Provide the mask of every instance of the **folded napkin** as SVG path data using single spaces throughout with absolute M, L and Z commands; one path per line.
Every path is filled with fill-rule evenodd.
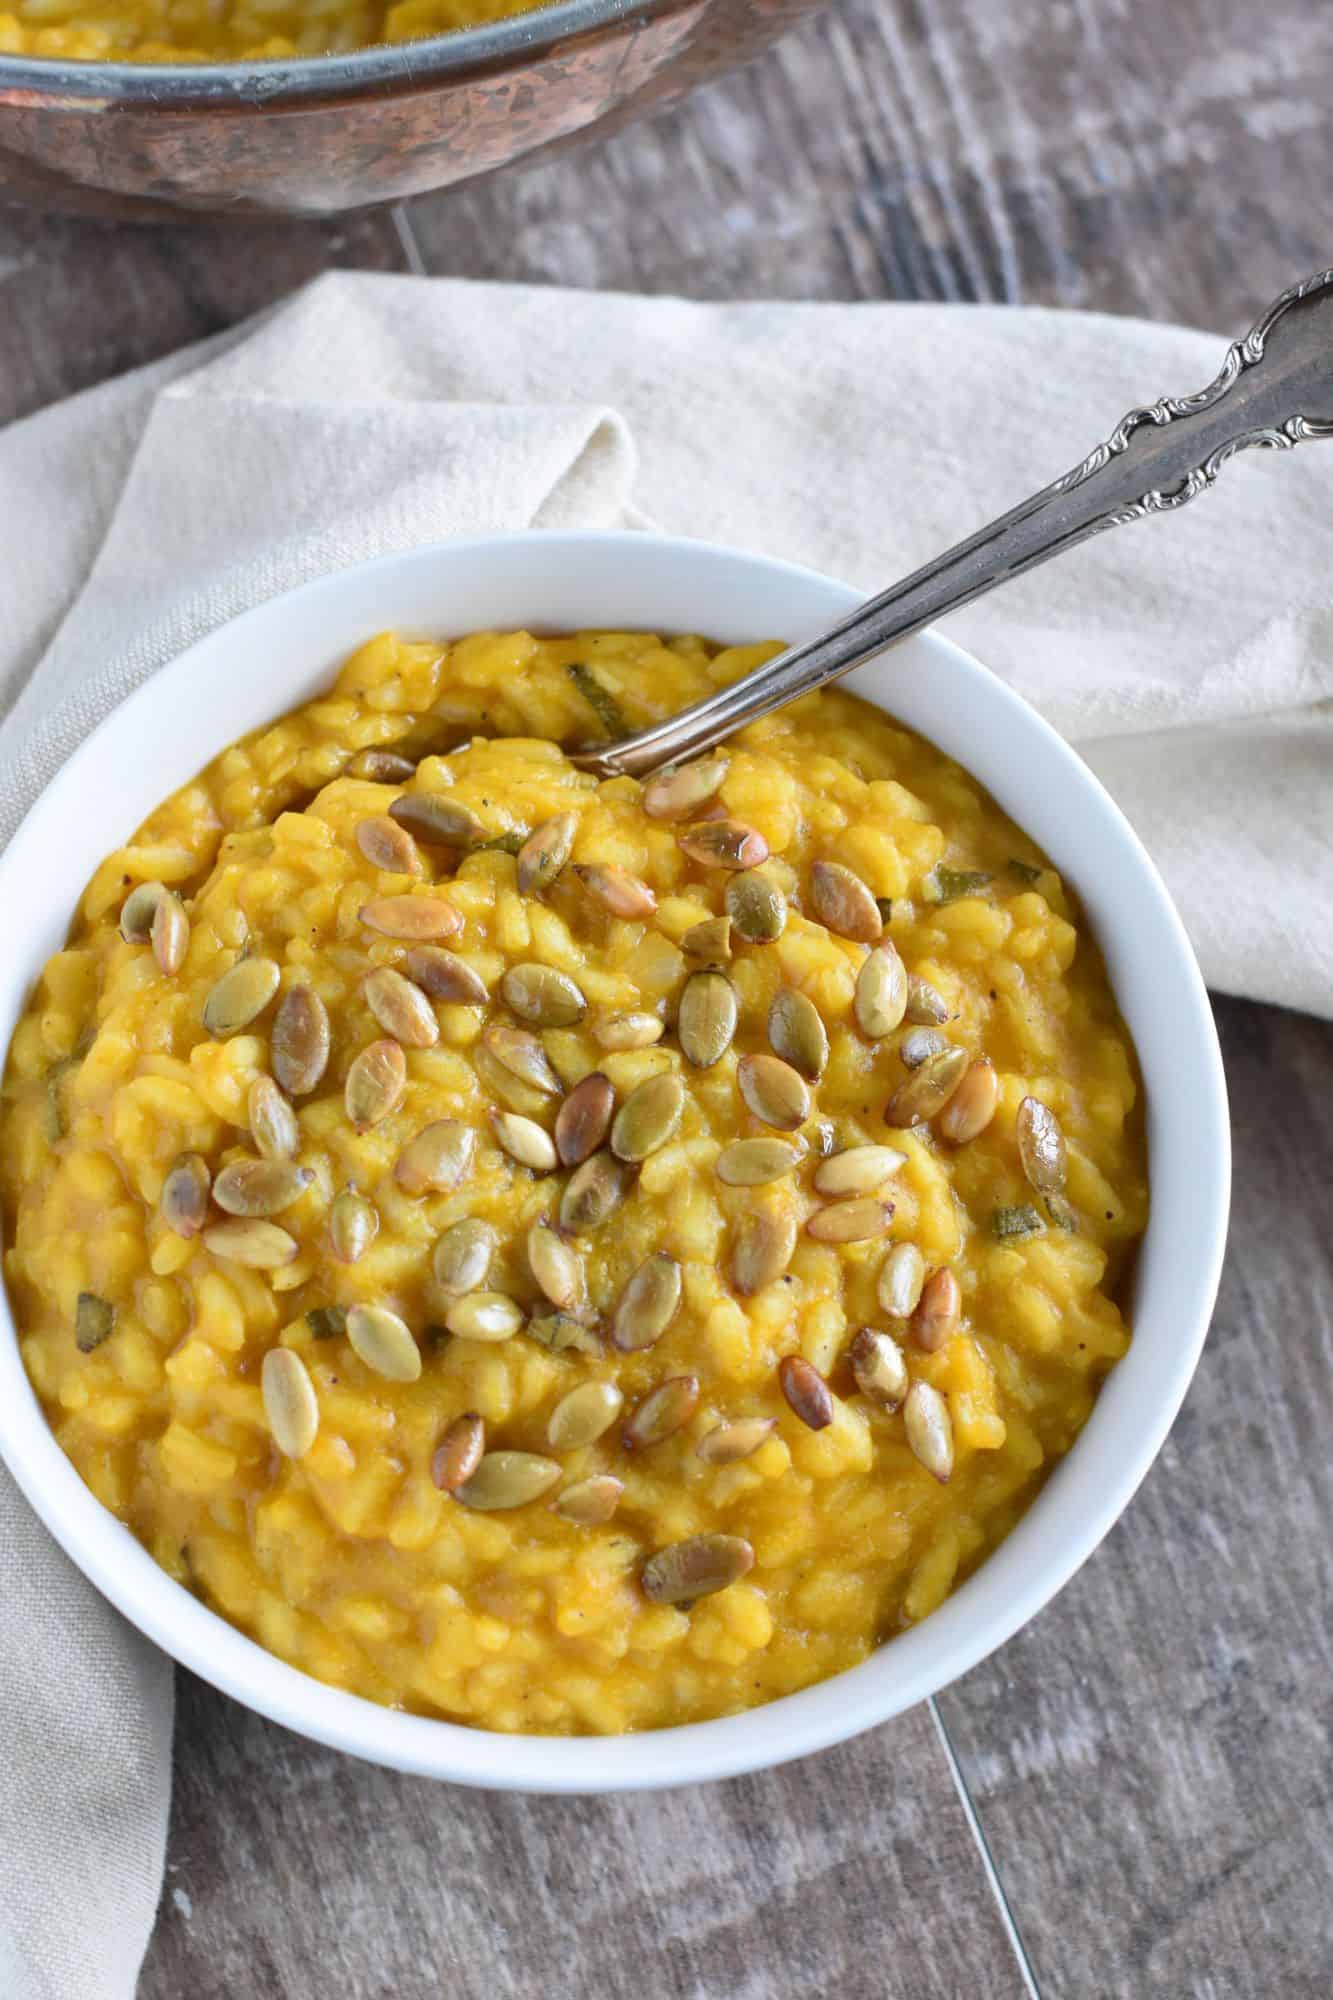
M 790 557 L 875 588 L 900 575 L 1073 463 L 1136 402 L 1202 387 L 1221 362 L 1215 336 L 1104 317 L 980 307 L 714 305 L 390 277 L 330 276 L 244 327 L 0 433 L 0 544 L 15 553 L 0 609 L 1 841 L 80 738 L 129 690 L 208 628 L 261 599 L 326 570 L 441 537 L 529 527 L 664 527 Z M 1326 584 L 1333 450 L 1241 459 L 1212 495 L 1172 518 L 1111 533 L 954 617 L 948 629 L 1029 697 L 1080 750 L 1137 825 L 1179 904 L 1210 983 L 1227 992 L 1333 1013 L 1333 618 Z M 117 1617 L 55 1548 L 0 1471 L 0 1706 L 9 1756 L 0 1795 L 0 1991 L 16 2000 L 127 2000 L 159 1895 L 169 1783 L 169 1665 Z

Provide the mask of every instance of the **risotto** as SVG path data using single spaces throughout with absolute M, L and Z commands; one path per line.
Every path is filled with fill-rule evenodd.
M 388 1705 L 508 1732 L 623 1732 L 738 1712 L 840 1671 L 931 1612 L 1010 1530 L 1081 1428 L 1129 1335 L 1117 1302 L 1148 1204 L 1135 1060 L 1101 960 L 1055 870 L 959 766 L 849 694 L 825 691 L 744 730 L 724 750 L 643 783 L 581 775 L 558 747 L 672 712 L 773 651 L 605 632 L 555 639 L 489 633 L 441 646 L 379 637 L 351 658 L 330 692 L 227 750 L 101 865 L 14 1034 L 6 1075 L 0 1160 L 8 1282 L 27 1370 L 61 1445 L 86 1483 L 177 1581 L 276 1654 L 323 1681 Z
M 542 0 L 17 0 L 17 5 L 0 6 L 0 53 L 65 59 L 134 62 L 221 62 L 323 55 L 383 43 L 412 41 L 531 10 Z

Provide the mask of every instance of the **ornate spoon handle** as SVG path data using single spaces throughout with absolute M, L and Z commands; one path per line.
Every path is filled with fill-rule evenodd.
M 702 752 L 740 727 L 868 661 L 896 641 L 1102 530 L 1181 506 L 1211 485 L 1228 459 L 1252 446 L 1285 449 L 1305 440 L 1333 437 L 1333 271 L 1325 270 L 1286 290 L 1245 337 L 1230 347 L 1218 376 L 1202 391 L 1131 411 L 1108 439 L 1065 475 L 860 608 L 824 635 L 789 649 L 741 681 L 627 739 L 579 753 L 573 761 L 601 776 L 645 774 L 666 763 Z

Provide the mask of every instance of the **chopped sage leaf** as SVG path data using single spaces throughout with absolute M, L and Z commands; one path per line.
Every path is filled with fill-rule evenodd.
M 76 1344 L 80 1352 L 90 1353 L 104 1342 L 113 1331 L 115 1322 L 115 1307 L 96 1293 L 85 1291 L 78 1295 L 76 1310 L 75 1332 Z
M 322 1340 L 341 1337 L 346 1333 L 347 1309 L 338 1305 L 314 1307 L 306 1313 L 306 1317 L 312 1337 L 317 1340 Z
M 1009 871 L 1021 881 L 1027 884 L 1035 884 L 1041 877 L 1044 871 L 1042 867 L 1031 864 L 1017 857 L 1011 857 L 1006 864 Z
M 886 926 L 891 922 L 893 905 L 891 899 L 887 897 L 878 897 L 874 899 L 882 921 Z
M 615 698 L 600 682 L 586 664 L 577 661 L 567 666 L 567 673 L 577 689 L 597 716 L 604 729 L 610 737 L 615 738 L 629 733 L 629 726 Z
M 991 1221 L 992 1232 L 999 1240 L 1010 1240 L 1021 1239 L 1044 1233 L 1045 1226 L 1038 1211 L 1032 1205 L 1023 1204 L 1014 1206 L 1000 1207 L 993 1211 Z
M 519 853 L 528 838 L 528 830 L 516 828 L 499 834 L 476 840 L 471 845 L 471 852 L 497 851 L 515 855 Z
M 981 893 L 994 879 L 989 871 L 954 869 L 938 864 L 933 873 L 934 901 L 945 902 Z

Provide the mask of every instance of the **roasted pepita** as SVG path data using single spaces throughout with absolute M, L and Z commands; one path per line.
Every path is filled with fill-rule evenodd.
M 272 1078 L 260 1074 L 251 1084 L 247 1097 L 247 1119 L 255 1148 L 266 1160 L 292 1159 L 299 1149 L 301 1137 L 297 1115 Z
M 246 1028 L 263 1012 L 276 993 L 280 982 L 279 967 L 268 958 L 240 958 L 213 984 L 205 1000 L 202 1014 L 203 1024 L 208 1033 L 218 1039 L 226 1039 Z
M 599 1439 L 617 1419 L 623 1403 L 622 1393 L 612 1382 L 590 1381 L 579 1385 L 562 1397 L 550 1414 L 547 1426 L 547 1443 L 553 1451 L 569 1451 L 583 1448 Z
M 739 1008 L 735 991 L 726 975 L 719 970 L 705 970 L 690 974 L 681 992 L 677 1017 L 677 1035 L 683 1052 L 692 1064 L 700 1068 L 710 1067 L 718 1061 L 730 1045 L 735 1032 Z
M 389 817 L 415 840 L 428 845 L 450 848 L 466 848 L 484 837 L 484 829 L 476 818 L 466 807 L 438 795 L 426 793 L 412 794 L 402 794 L 389 805 Z
M 980 1136 L 992 1121 L 999 1103 L 999 1082 L 993 1064 L 985 1057 L 971 1064 L 939 1118 L 939 1130 L 943 1137 L 956 1144 L 965 1144 Z
M 948 1266 L 935 1270 L 924 1284 L 918 1303 L 911 1316 L 910 1330 L 913 1343 L 924 1352 L 937 1352 L 958 1331 L 961 1317 L 961 1293 L 955 1274 Z
M 906 1362 L 898 1345 L 888 1334 L 867 1326 L 858 1331 L 848 1350 L 848 1357 L 858 1389 L 867 1399 L 889 1413 L 898 1409 L 906 1396 L 909 1380 Z
M 446 948 L 426 945 L 409 950 L 404 956 L 403 965 L 406 976 L 433 1000 L 465 1005 L 485 1005 L 490 996 L 484 981 L 468 963 Z
M 856 941 L 875 944 L 882 936 L 883 922 L 875 897 L 864 881 L 841 863 L 823 860 L 813 863 L 810 879 L 810 908 L 816 920 L 835 933 Z
M 463 927 L 463 918 L 453 905 L 439 898 L 399 895 L 371 899 L 359 909 L 359 919 L 369 929 L 380 935 L 409 942 L 428 941 L 452 935 Z
M 834 1416 L 833 1398 L 826 1381 L 812 1365 L 799 1355 L 789 1355 L 781 1361 L 778 1372 L 779 1382 L 784 1398 L 798 1419 L 810 1429 L 818 1431 L 832 1423 Z
M 794 1254 L 797 1238 L 797 1224 L 794 1216 L 788 1212 L 765 1208 L 748 1210 L 740 1219 L 732 1247 L 729 1268 L 732 1287 L 743 1296 L 752 1296 L 784 1275 Z
M 556 1149 L 561 1164 L 570 1167 L 578 1166 L 604 1144 L 610 1129 L 615 1107 L 615 1093 L 610 1081 L 602 1072 L 594 1071 L 585 1076 L 564 1100 L 557 1115 L 554 1130 Z
M 150 938 L 153 954 L 160 971 L 167 976 L 173 976 L 183 965 L 189 942 L 189 922 L 180 898 L 173 891 L 167 890 L 158 899 L 152 920 Z
M 827 1197 L 838 1198 L 871 1195 L 896 1174 L 906 1162 L 906 1155 L 894 1148 L 871 1144 L 852 1147 L 821 1160 L 813 1173 L 814 1190 Z
M 463 1339 L 492 1343 L 502 1342 L 512 1337 L 522 1327 L 524 1316 L 522 1310 L 515 1300 L 503 1293 L 477 1290 L 470 1292 L 452 1302 L 445 1316 L 445 1325 L 449 1332 Z
M 291 1349 L 276 1346 L 265 1354 L 261 1368 L 261 1392 L 265 1413 L 274 1442 L 283 1455 L 292 1459 L 302 1458 L 314 1443 L 319 1427 L 319 1407 L 312 1379 L 301 1357 Z
M 912 1023 L 923 1026 L 940 1025 L 948 1018 L 948 1005 L 936 988 L 923 978 L 915 974 L 908 977 L 905 1016 Z
M 614 917 L 629 921 L 641 921 L 652 915 L 657 906 L 657 898 L 648 884 L 618 864 L 577 865 L 573 871 L 590 895 Z
M 378 1212 L 374 1205 L 356 1189 L 349 1187 L 341 1192 L 331 1204 L 329 1216 L 329 1234 L 331 1248 L 336 1261 L 350 1265 L 359 1261 L 376 1237 L 379 1226 Z
M 611 1475 L 599 1474 L 572 1483 L 562 1491 L 553 1504 L 553 1510 L 564 1519 L 578 1526 L 601 1525 L 612 1518 L 623 1496 L 623 1482 Z
M 1039 1194 L 1048 1197 L 1063 1191 L 1067 1170 L 1066 1145 L 1061 1127 L 1054 1113 L 1036 1097 L 1029 1095 L 1022 1099 L 1017 1113 L 1016 1128 L 1020 1159 L 1026 1179 Z
M 862 1197 L 834 1202 L 810 1215 L 805 1225 L 808 1234 L 817 1241 L 835 1243 L 851 1243 L 871 1240 L 885 1233 L 894 1211 L 894 1203 L 872 1197 Z
M 210 1176 L 207 1164 L 198 1153 L 185 1153 L 178 1156 L 163 1181 L 159 1204 L 162 1217 L 167 1226 L 179 1237 L 188 1240 L 198 1235 L 207 1218 L 210 1192 Z
M 363 1132 L 381 1122 L 397 1108 L 405 1092 L 407 1076 L 405 1055 L 400 1045 L 393 1039 L 381 1039 L 370 1044 L 352 1061 L 345 1080 L 344 1099 L 346 1112 L 356 1131 Z
M 386 1379 L 402 1382 L 417 1381 L 422 1371 L 421 1354 L 410 1328 L 399 1315 L 386 1307 L 370 1304 L 356 1304 L 347 1311 L 346 1336 L 354 1351 L 366 1366 Z
M 707 1463 L 724 1465 L 740 1461 L 750 1456 L 772 1436 L 778 1421 L 774 1418 L 755 1417 L 719 1424 L 700 1440 L 696 1448 L 696 1455 Z
M 156 880 L 139 883 L 129 893 L 122 904 L 119 927 L 121 937 L 125 942 L 138 945 L 148 944 L 151 939 L 154 919 L 159 902 L 166 892 L 164 885 Z
M 579 1253 L 541 1217 L 529 1227 L 526 1242 L 527 1258 L 533 1278 L 546 1298 L 559 1309 L 572 1313 L 582 1302 L 585 1285 L 583 1263 Z
M 888 1125 L 902 1129 L 910 1128 L 933 1117 L 943 1108 L 961 1082 L 969 1063 L 967 1052 L 960 1047 L 949 1047 L 927 1058 L 893 1093 L 886 1108 L 885 1119 Z
M 726 776 L 729 761 L 721 756 L 685 764 L 655 774 L 644 786 L 641 803 L 649 817 L 660 821 L 677 822 L 688 818 L 718 792 Z
M 465 1217 L 446 1228 L 437 1240 L 432 1255 L 432 1269 L 436 1285 L 447 1298 L 459 1298 L 479 1288 L 485 1283 L 497 1245 L 496 1231 L 491 1224 L 478 1217 Z
M 753 1115 L 764 1123 L 781 1130 L 795 1130 L 809 1118 L 812 1109 L 809 1089 L 804 1079 L 787 1061 L 764 1053 L 751 1053 L 741 1057 L 737 1067 L 737 1083 L 742 1099 Z
M 891 1318 L 909 1319 L 920 1299 L 926 1276 L 924 1257 L 916 1244 L 901 1241 L 889 1251 L 881 1266 L 877 1281 L 877 1297 L 882 1310 Z
M 270 1040 L 270 1055 L 274 1075 L 283 1090 L 294 1096 L 305 1095 L 314 1090 L 322 1079 L 329 1060 L 331 1045 L 330 1023 L 325 1003 L 308 985 L 298 984 L 284 994 L 275 1013 Z
M 473 1477 L 481 1463 L 485 1449 L 485 1426 L 482 1418 L 477 1412 L 467 1412 L 454 1419 L 446 1429 L 432 1456 L 431 1467 L 432 1480 L 437 1489 L 454 1495 Z
M 941 1483 L 947 1483 L 953 1469 L 954 1457 L 953 1429 L 948 1405 L 943 1395 L 929 1383 L 918 1379 L 910 1385 L 903 1407 L 905 1433 L 909 1447 L 922 1466 Z
M 502 977 L 500 991 L 507 1006 L 523 1020 L 534 1026 L 545 1027 L 571 1026 L 582 1019 L 586 1011 L 586 1000 L 574 981 L 554 968 L 535 962 L 523 962 L 510 967 Z
M 557 1462 L 540 1455 L 518 1451 L 503 1450 L 486 1452 L 467 1481 L 456 1489 L 455 1498 L 475 1511 L 496 1511 L 516 1509 L 537 1500 L 560 1480 L 561 1468 Z
M 782 934 L 787 921 L 788 907 L 785 895 L 770 873 L 762 868 L 755 868 L 729 878 L 724 894 L 726 908 L 736 935 L 747 944 L 762 945 L 776 941 Z
M 528 1030 L 515 1029 L 500 1023 L 491 1023 L 482 1035 L 483 1046 L 509 1073 L 530 1086 L 547 1095 L 559 1095 L 563 1092 L 560 1080 L 551 1066 L 540 1038 Z
M 612 1339 L 621 1351 L 634 1352 L 652 1346 L 665 1332 L 678 1310 L 682 1294 L 682 1272 L 678 1261 L 668 1253 L 660 1251 L 652 1254 L 639 1265 L 622 1291 L 612 1322 Z
M 755 829 L 741 822 L 725 818 L 694 823 L 677 835 L 678 843 L 688 858 L 703 866 L 742 872 L 760 865 L 768 858 L 770 850 L 766 839 Z
M 686 1374 L 666 1379 L 641 1399 L 630 1416 L 622 1435 L 622 1442 L 628 1451 L 643 1449 L 664 1442 L 684 1427 L 693 1415 L 699 1401 L 699 1384 L 696 1375 Z
M 355 840 L 360 853 L 372 868 L 384 873 L 411 875 L 420 873 L 421 859 L 416 844 L 410 832 L 386 815 L 373 815 L 361 820 L 355 828 Z
M 891 940 L 884 940 L 869 952 L 859 971 L 854 992 L 854 1013 L 858 1027 L 868 1039 L 878 1040 L 897 1028 L 903 1020 L 907 1002 L 907 976 L 901 957 Z
M 767 1022 L 768 1039 L 775 1054 L 809 1081 L 817 1081 L 823 1074 L 829 1055 L 828 1033 L 819 1011 L 805 993 L 785 987 L 779 990 L 771 1002 Z
M 734 1141 L 722 1148 L 715 1163 L 715 1172 L 724 1185 L 745 1187 L 769 1184 L 792 1173 L 802 1157 L 796 1147 L 780 1139 L 759 1137 Z
M 313 1169 L 296 1165 L 288 1159 L 236 1159 L 223 1168 L 214 1179 L 212 1191 L 214 1201 L 225 1213 L 239 1217 L 267 1216 L 281 1212 L 299 1198 L 315 1179 Z
M 439 1040 L 439 1025 L 432 1006 L 420 987 L 392 967 L 377 967 L 362 982 L 362 994 L 367 1006 L 381 1028 L 404 1048 L 429 1048 Z
M 474 1130 L 458 1119 L 446 1118 L 429 1123 L 402 1149 L 395 1163 L 394 1176 L 399 1186 L 409 1195 L 449 1191 L 459 1186 L 471 1171 L 477 1139 Z
M 553 883 L 568 860 L 578 825 L 577 815 L 565 811 L 550 818 L 535 828 L 519 850 L 517 857 L 517 886 L 520 894 L 527 896 L 539 894 Z
M 903 1038 L 897 1051 L 905 1068 L 916 1070 L 931 1057 L 942 1053 L 952 1046 L 947 1036 L 935 1027 L 914 1027 Z
M 534 1120 L 512 1112 L 492 1109 L 489 1115 L 493 1134 L 503 1151 L 518 1164 L 538 1173 L 551 1171 L 557 1164 L 556 1148 L 550 1134 Z
M 703 920 L 691 927 L 680 939 L 680 948 L 687 956 L 702 960 L 710 964 L 721 964 L 730 961 L 732 954 L 731 936 L 732 922 L 728 914 Z M 731 878 L 736 881 L 746 881 L 745 875 Z
M 629 1169 L 609 1151 L 599 1151 L 582 1163 L 571 1176 L 562 1195 L 559 1213 L 560 1228 L 572 1234 L 583 1234 L 601 1226 L 624 1199 L 629 1180 Z
M 204 1246 L 216 1256 L 253 1269 L 277 1269 L 292 1261 L 297 1254 L 298 1244 L 288 1232 L 277 1224 L 258 1218 L 236 1218 L 205 1227 L 201 1235 Z
M 384 747 L 371 747 L 358 752 L 350 759 L 346 768 L 347 775 L 370 782 L 386 784 L 401 784 L 413 777 L 416 767 L 414 761 L 406 756 Z
M 645 1011 L 619 1013 L 603 1017 L 592 1024 L 593 1037 L 601 1048 L 607 1051 L 635 1049 L 653 1045 L 660 1040 L 664 1032 L 664 1023 L 656 1016 Z
M 633 1090 L 617 1112 L 611 1127 L 611 1150 L 620 1160 L 635 1163 L 642 1161 L 673 1137 L 681 1121 L 685 1099 L 685 1089 L 680 1077 L 668 1072 L 648 1078 Z
M 688 1604 L 701 1597 L 717 1593 L 741 1579 L 754 1566 L 755 1556 L 750 1543 L 739 1536 L 710 1533 L 691 1537 L 660 1550 L 645 1561 L 641 1574 L 641 1588 L 651 1602 L 662 1604 Z

